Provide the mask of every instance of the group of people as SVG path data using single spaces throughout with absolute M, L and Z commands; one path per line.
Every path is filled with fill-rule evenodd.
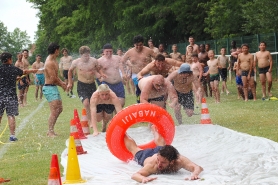
M 194 98 L 198 107 L 204 95 L 214 95 L 216 103 L 220 103 L 220 93 L 218 88 L 220 76 L 223 82 L 222 91 L 229 95 L 226 82 L 227 72 L 231 69 L 235 70 L 238 93 L 243 95 L 245 101 L 248 101 L 248 87 L 252 90 L 253 99 L 256 100 L 256 92 L 254 86 L 254 74 L 256 70 L 256 64 L 258 62 L 260 78 L 263 88 L 263 98 L 267 97 L 265 83 L 267 77 L 269 83 L 267 95 L 271 96 L 271 79 L 272 61 L 270 53 L 266 49 L 266 42 L 260 42 L 260 51 L 253 55 L 249 53 L 249 48 L 247 44 L 243 44 L 241 48 L 232 48 L 230 58 L 226 56 L 226 47 L 220 50 L 221 55 L 216 58 L 214 51 L 209 49 L 209 45 L 198 45 L 194 43 L 194 38 L 190 36 L 185 55 L 179 54 L 176 43 L 172 47 L 173 52 L 169 54 L 164 50 L 164 45 L 160 43 L 159 48 L 155 47 L 152 40 L 148 41 L 149 47 L 144 46 L 144 38 L 140 35 L 133 38 L 133 47 L 123 54 L 121 49 L 117 49 L 117 55 L 113 55 L 113 48 L 111 44 L 104 44 L 102 51 L 102 56 L 97 59 L 91 56 L 89 46 L 83 46 L 79 47 L 79 58 L 73 59 L 66 48 L 61 49 L 63 56 L 58 63 L 60 52 L 60 46 L 52 42 L 48 47 L 48 56 L 45 63 L 41 62 L 41 56 L 37 54 L 36 59 L 32 66 L 33 70 L 28 70 L 29 66 L 28 57 L 28 50 L 18 54 L 18 59 L 13 67 L 11 54 L 5 52 L 1 54 L 0 79 L 5 79 L 0 81 L 0 90 L 5 93 L 1 96 L 0 113 L 0 122 L 5 109 L 8 116 L 11 134 L 10 140 L 15 142 L 15 117 L 18 113 L 18 102 L 21 107 L 26 105 L 26 97 L 30 80 L 29 73 L 34 73 L 34 79 L 36 86 L 35 96 L 38 100 L 39 89 L 41 92 L 39 98 L 42 99 L 42 93 L 49 103 L 50 113 L 48 121 L 49 128 L 47 134 L 50 138 L 57 136 L 54 128 L 56 121 L 63 109 L 61 97 L 57 87 L 60 86 L 70 97 L 74 97 L 73 90 L 74 81 L 73 77 L 77 74 L 77 94 L 87 112 L 89 122 L 95 137 L 99 134 L 97 123 L 102 121 L 102 132 L 106 131 L 107 125 L 115 113 L 119 112 L 125 105 L 125 87 L 136 94 L 136 103 L 151 103 L 166 109 L 167 100 L 169 96 L 169 107 L 173 108 L 179 124 L 182 124 L 181 106 L 189 117 L 194 115 Z M 191 179 L 198 179 L 200 174 L 203 169 L 178 153 L 174 147 L 166 145 L 163 139 L 157 131 L 155 126 L 151 126 L 158 148 L 142 151 L 128 135 L 124 139 L 127 147 L 143 167 L 140 171 L 134 174 L 132 178 L 139 182 L 147 182 L 156 179 L 147 176 L 153 173 L 175 172 L 182 168 L 192 171 Z M 17 98 L 15 83 L 18 79 L 19 96 Z M 64 81 L 59 77 L 59 73 L 64 77 Z

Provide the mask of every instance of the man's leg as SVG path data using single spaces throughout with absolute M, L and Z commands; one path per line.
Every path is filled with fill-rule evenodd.
M 272 74 L 269 72 L 267 72 L 266 75 L 268 83 L 268 96 L 271 97 L 272 95 L 271 91 L 272 85 Z
M 248 86 L 247 77 L 246 76 L 242 76 L 243 87 L 244 97 L 245 101 L 248 101 Z
M 15 116 L 7 116 L 8 118 L 9 127 L 10 131 L 10 135 L 13 135 L 14 137 L 15 133 L 16 124 L 15 121 Z
M 40 85 L 39 87 L 40 93 L 40 99 L 41 101 L 43 96 L 42 87 L 44 86 Z
M 135 155 L 138 151 L 143 150 L 139 148 L 133 139 L 126 134 L 125 135 L 124 140 L 126 148 L 131 152 L 134 157 Z
M 266 96 L 266 75 L 263 73 L 259 74 L 259 75 L 262 87 L 262 98 L 265 98 Z
M 119 100 L 123 109 L 124 106 L 125 104 L 125 98 L 118 97 Z
M 49 103 L 50 111 L 50 115 L 48 120 L 49 126 L 49 130 L 47 134 L 50 137 L 55 137 L 57 135 L 54 131 L 54 127 L 58 117 L 63 110 L 62 103 L 62 101 L 60 100 L 54 100 Z
M 27 104 L 27 95 L 29 87 L 28 85 L 24 90 L 23 99 L 23 106 L 26 106 Z
M 253 96 L 253 99 L 255 102 L 256 98 L 256 88 L 254 82 L 254 77 L 250 77 L 250 80 L 248 82 L 250 85 Z
M 220 102 L 220 98 L 219 85 L 219 81 L 218 80 L 214 80 L 213 84 L 214 82 L 214 89 L 216 98 L 216 102 L 219 103 Z
M 87 97 L 82 103 L 84 107 L 86 110 L 88 121 L 90 125 L 91 122 L 91 118 L 90 105 L 90 101 Z
M 36 85 L 35 94 L 35 99 L 38 100 L 38 97 L 39 85 Z
M 152 131 L 154 136 L 154 141 L 157 146 L 165 146 L 166 143 L 165 142 L 164 138 L 159 134 L 155 125 L 152 125 L 151 128 Z
M 107 114 L 107 113 L 103 111 L 103 115 L 102 126 L 102 132 L 106 132 L 106 129 L 107 125 L 112 118 L 113 113 L 111 114 Z

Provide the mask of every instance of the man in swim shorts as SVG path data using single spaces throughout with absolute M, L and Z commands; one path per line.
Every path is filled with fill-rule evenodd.
M 18 140 L 15 135 L 15 131 L 16 125 L 15 116 L 19 115 L 18 108 L 18 100 L 16 92 L 16 81 L 18 77 L 18 76 L 22 76 L 24 74 L 34 73 L 38 71 L 33 69 L 31 70 L 24 70 L 20 69 L 17 67 L 13 66 L 12 58 L 11 54 L 7 52 L 3 52 L 0 56 L 0 60 L 2 63 L 2 65 L 0 65 L 0 97 L 0 124 L 5 110 L 7 115 L 10 132 L 10 138 L 9 138 L 11 142 L 16 141 Z
M 55 43 L 51 43 L 48 47 L 48 57 L 46 58 L 44 71 L 45 73 L 45 83 L 43 87 L 43 93 L 49 104 L 50 111 L 50 115 L 48 120 L 49 128 L 47 135 L 50 137 L 54 137 L 58 135 L 54 132 L 54 127 L 56 123 L 58 117 L 62 111 L 63 109 L 61 97 L 57 86 L 58 86 L 62 87 L 65 92 L 66 88 L 66 83 L 63 82 L 58 76 L 59 67 L 58 66 L 57 58 L 59 55 L 59 50 L 60 46 L 59 45 Z
M 90 106 L 90 99 L 92 95 L 96 90 L 95 77 L 100 78 L 100 76 L 98 72 L 98 60 L 90 56 L 90 48 L 87 46 L 81 46 L 79 49 L 80 58 L 77 59 L 73 61 L 70 68 L 69 67 L 68 76 L 68 82 L 67 89 L 69 90 L 72 88 L 73 82 L 72 78 L 74 69 L 77 69 L 78 78 L 77 87 L 77 92 L 80 99 L 82 103 L 86 110 L 89 122 L 91 121 Z
M 155 54 L 153 50 L 145 46 L 144 45 L 144 38 L 140 35 L 133 37 L 133 39 L 134 47 L 128 50 L 122 58 L 121 61 L 125 66 L 125 64 L 129 59 L 131 66 L 130 66 L 132 69 L 132 75 L 131 77 L 136 87 L 136 91 L 137 101 L 139 104 L 140 89 L 139 91 L 137 75 L 147 64 L 151 62 L 151 58 L 153 57 L 154 58 L 156 54 Z M 125 78 L 126 78 L 127 74 L 126 74 L 122 76 Z M 148 76 L 149 76 L 149 74 L 145 75 Z
M 176 92 L 173 86 L 169 80 L 164 78 L 162 75 L 153 75 L 148 77 L 142 78 L 139 82 L 138 86 L 141 91 L 140 99 L 140 103 L 151 103 L 166 109 L 166 101 L 169 95 L 171 102 L 169 105 L 172 109 L 173 108 L 177 105 L 178 101 L 178 97 Z
M 272 66 L 273 64 L 272 57 L 269 51 L 266 50 L 266 42 L 262 41 L 259 46 L 260 51 L 256 52 L 255 57 L 255 65 L 254 63 L 255 67 L 258 62 L 259 74 L 262 87 L 262 93 L 263 95 L 262 100 L 265 100 L 266 94 L 266 78 L 268 82 L 268 96 L 270 97 L 272 96 L 271 92 L 272 82 Z
M 91 123 L 90 125 L 93 129 L 93 136 L 95 136 L 99 134 L 97 127 L 97 122 L 103 121 L 102 122 L 102 132 L 105 132 L 107 124 L 111 119 L 114 111 L 115 111 L 115 109 L 117 114 L 122 108 L 121 104 L 118 98 L 115 93 L 111 90 L 107 84 L 102 84 L 98 86 L 98 88 L 93 94 L 90 100 L 91 119 Z
M 60 67 L 60 75 L 64 77 L 64 80 L 67 85 L 68 85 L 68 71 L 72 63 L 73 59 L 71 56 L 69 56 L 68 50 L 65 48 L 64 47 L 61 51 L 64 56 L 60 58 L 59 69 Z M 74 85 L 74 80 L 73 83 L 71 90 L 70 88 L 69 90 L 71 94 L 71 96 L 70 96 L 68 91 L 67 95 L 71 97 L 76 97 L 73 94 L 72 90 Z
M 148 74 L 154 75 L 158 75 L 159 74 L 166 78 L 170 72 L 173 66 L 180 67 L 180 64 L 181 66 L 182 62 L 169 58 L 166 58 L 161 54 L 157 54 L 154 61 L 153 61 L 143 68 L 137 75 L 138 80 L 142 79 L 143 77 L 144 76 Z
M 245 101 L 248 101 L 248 84 L 251 87 L 253 95 L 253 99 L 255 102 L 256 98 L 256 90 L 254 84 L 254 68 L 255 70 L 254 61 L 254 57 L 253 55 L 249 53 L 249 48 L 248 44 L 242 44 L 241 49 L 242 47 L 242 54 L 241 52 L 238 56 L 237 70 L 237 74 L 238 76 L 242 75 L 241 76 L 243 84 L 243 88 L 245 99 Z M 241 74 L 239 72 L 241 69 Z
M 122 63 L 120 62 L 121 58 L 120 56 L 114 55 L 113 54 L 113 49 L 111 44 L 105 44 L 103 47 L 103 51 L 104 55 L 100 58 L 98 59 L 98 63 L 103 76 L 100 80 L 103 84 L 107 84 L 112 91 L 116 94 L 119 99 L 121 103 L 122 107 L 124 107 L 125 101 L 125 91 L 121 76 L 119 71 L 120 69 L 123 75 L 125 72 Z
M 174 112 L 175 110 L 175 116 L 178 121 L 178 122 L 181 126 L 182 122 L 181 105 L 182 105 L 188 117 L 190 117 L 193 115 L 194 107 L 194 101 L 192 88 L 192 84 L 194 80 L 193 72 L 191 71 L 190 66 L 189 64 L 185 63 L 181 65 L 181 67 L 177 70 L 174 71 L 166 78 L 170 81 L 174 80 L 173 81 L 174 89 L 175 87 L 178 97 L 178 102 L 179 104 L 175 107 Z
M 43 96 L 42 90 L 43 84 L 44 86 L 45 80 L 44 71 L 42 70 L 37 70 L 39 71 L 35 74 L 34 75 L 34 82 L 36 86 L 35 95 L 36 100 L 38 100 L 38 93 L 40 89 L 40 100 L 42 100 L 42 94 Z M 32 68 L 35 69 L 40 69 L 44 67 L 44 63 L 42 62 L 41 61 L 41 55 L 38 54 L 36 57 L 36 61 L 32 64 Z
M 134 157 L 135 161 L 143 167 L 137 172 L 133 174 L 131 178 L 136 181 L 140 183 L 146 183 L 157 179 L 157 177 L 148 177 L 149 175 L 154 174 L 166 174 L 177 172 L 182 168 L 191 172 L 191 176 L 189 178 L 185 178 L 185 180 L 196 180 L 200 178 L 199 175 L 203 170 L 203 168 L 194 163 L 184 156 L 180 154 L 177 149 L 170 145 L 165 145 L 164 139 L 158 132 L 154 124 L 151 128 L 154 135 L 154 140 L 157 146 L 156 148 L 143 150 L 137 146 L 134 140 L 127 135 L 125 135 L 124 140 L 127 149 L 131 152 Z

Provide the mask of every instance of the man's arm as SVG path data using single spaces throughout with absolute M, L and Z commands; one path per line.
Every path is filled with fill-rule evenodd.
M 112 99 L 112 102 L 115 108 L 116 112 L 117 113 L 122 110 L 122 107 L 120 102 L 118 98 L 114 92 L 112 91 L 111 90 L 110 95 Z
M 169 64 L 173 66 L 179 67 L 184 63 L 180 61 L 179 61 L 169 58 L 165 58 L 165 61 Z
M 76 60 L 74 60 L 71 65 L 71 66 L 68 71 L 68 83 L 67 88 L 69 91 L 72 87 L 73 83 L 72 76 L 73 78 L 73 72 L 75 69 L 77 65 L 78 61 Z
M 256 71 L 254 64 L 254 57 L 251 53 L 250 56 L 251 54 L 250 59 L 250 67 L 248 75 L 250 77 L 252 71 L 254 70 L 255 73 Z
M 182 164 L 181 164 L 184 169 L 189 171 L 191 172 L 191 176 L 189 180 L 196 180 L 200 178 L 199 175 L 203 170 L 203 168 L 197 165 L 191 161 L 187 158 L 181 155 L 180 154 L 180 159 Z
M 63 63 L 62 59 L 60 59 L 59 68 L 61 78 L 62 76 L 63 78 Z
M 165 79 L 166 87 L 168 91 L 168 96 L 170 97 L 171 103 L 168 105 L 172 108 L 174 108 L 178 103 L 178 98 L 177 93 L 174 87 L 171 82 L 167 79 Z
M 272 57 L 269 51 L 268 53 L 268 57 L 270 65 L 269 71 L 267 72 L 271 73 L 272 71 L 273 62 Z
M 138 80 L 142 79 L 144 75 L 149 74 L 151 72 L 152 68 L 154 65 L 154 61 L 150 63 L 143 68 L 137 75 Z
M 240 59 L 240 55 L 237 60 L 236 73 L 239 77 L 240 76 L 239 72 L 241 60 Z
M 199 71 L 199 79 L 198 79 L 200 82 L 203 75 L 203 67 L 200 62 L 197 66 Z
M 148 100 L 152 85 L 151 82 L 147 84 L 146 84 L 144 88 L 140 89 L 141 91 L 140 99 L 140 103 L 149 103 Z
M 97 92 L 95 92 L 92 96 L 90 100 L 90 106 L 91 118 L 91 122 L 90 127 L 93 128 L 93 136 L 97 136 L 99 133 L 97 127 L 97 120 L 96 116 L 97 118 L 96 112 L 97 114 L 96 102 L 96 98 L 94 97 L 95 93 L 99 93 Z
M 178 70 L 176 70 L 174 71 L 167 76 L 169 77 L 165 78 L 170 81 L 174 79 L 178 74 Z
M 131 178 L 136 181 L 140 183 L 146 183 L 154 180 L 158 178 L 156 177 L 147 177 L 150 175 L 154 173 L 155 173 L 155 172 L 152 165 L 148 164 L 146 165 L 141 169 L 137 172 L 133 174 Z

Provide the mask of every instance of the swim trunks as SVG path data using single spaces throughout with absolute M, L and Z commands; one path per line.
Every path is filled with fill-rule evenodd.
M 134 159 L 139 165 L 144 166 L 144 162 L 146 158 L 150 157 L 159 152 L 159 150 L 163 147 L 161 146 L 156 146 L 156 147 L 152 149 L 148 149 L 142 150 L 139 151 L 135 154 Z
M 121 98 L 125 98 L 125 91 L 124 86 L 122 82 L 120 82 L 116 84 L 111 84 L 107 82 L 103 81 L 102 84 L 107 84 L 111 90 L 115 93 L 117 97 Z
M 136 88 L 135 92 L 136 94 L 136 99 L 137 103 L 140 103 L 140 97 L 141 91 L 138 85 L 139 81 L 138 82 L 137 74 L 132 73 L 132 77 L 131 77 Z M 148 75 L 144 75 L 144 77 L 150 76 L 150 74 L 146 74 Z
M 223 69 L 219 69 L 219 73 L 223 81 L 226 81 L 227 79 L 227 68 L 221 68 Z
M 36 74 L 36 79 L 38 79 L 33 81 L 35 81 L 35 85 L 39 86 L 37 85 L 41 86 L 44 85 L 45 81 L 45 77 L 44 74 Z
M 29 85 L 27 81 L 27 77 L 26 76 L 22 78 L 21 79 L 18 83 L 18 88 L 19 90 L 23 90 L 27 88 Z
M 19 115 L 18 108 L 18 100 L 16 96 L 1 96 L 0 99 L 0 117 L 2 117 L 4 113 L 5 109 L 6 111 L 7 116 L 15 116 Z
M 246 76 L 247 77 L 249 73 L 249 71 L 242 71 L 241 77 L 242 76 Z M 254 76 L 254 71 L 252 69 L 251 74 L 250 76 L 252 76 L 250 77 Z
M 90 84 L 81 82 L 82 81 L 78 81 L 77 84 L 77 91 L 78 95 L 82 102 L 82 104 L 84 100 L 88 98 L 90 101 L 90 99 L 92 95 L 96 90 L 96 86 L 94 82 Z
M 114 105 L 112 104 L 99 104 L 95 107 L 97 108 L 97 113 L 99 113 L 103 111 L 107 113 L 108 114 L 112 114 L 115 109 Z
M 266 66 L 268 67 L 260 68 L 259 69 L 259 74 L 266 74 L 269 70 L 270 66 Z
M 148 102 L 155 101 L 165 101 L 165 98 L 163 94 L 162 96 L 154 98 L 150 98 L 149 97 Z
M 63 77 L 66 79 L 68 79 L 68 70 L 63 70 Z
M 236 74 L 236 84 L 238 85 L 242 85 L 243 87 L 243 83 L 241 77 L 242 76 L 237 76 Z
M 221 80 L 218 78 L 220 78 L 219 74 L 213 74 L 211 75 L 210 76 L 210 82 L 212 82 L 216 80 L 217 81 Z
M 60 94 L 56 85 L 52 84 L 45 84 L 42 89 L 43 93 L 43 94 L 49 103 L 55 100 L 61 100 L 61 98 Z
M 194 110 L 194 101 L 193 94 L 192 90 L 187 93 L 183 93 L 176 91 L 178 96 L 178 103 L 180 103 L 184 108 L 185 109 L 189 109 Z

